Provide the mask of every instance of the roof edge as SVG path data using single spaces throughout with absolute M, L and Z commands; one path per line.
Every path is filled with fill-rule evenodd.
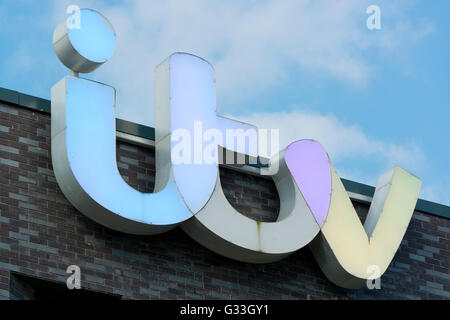
M 12 104 L 21 107 L 49 114 L 51 113 L 51 102 L 45 99 L 21 93 L 10 89 L 0 88 L 0 101 Z M 135 123 L 121 119 L 116 119 L 116 131 L 153 141 L 155 140 L 155 129 L 151 127 Z M 450 206 L 448 206 L 427 200 L 419 199 L 416 205 L 416 211 L 450 219 Z M 345 188 L 349 192 L 358 194 L 372 198 L 375 191 L 375 187 L 349 180 L 341 178 Z M 258 165 L 248 165 L 258 168 L 264 167 L 264 166 L 258 157 Z

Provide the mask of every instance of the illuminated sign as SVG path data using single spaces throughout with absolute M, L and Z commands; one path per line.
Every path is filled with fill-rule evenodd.
M 272 174 L 280 199 L 280 211 L 277 221 L 268 223 L 255 221 L 242 215 L 230 205 L 222 190 L 218 164 L 220 147 L 256 158 L 258 142 L 253 139 L 254 126 L 218 116 L 216 110 L 215 75 L 213 67 L 204 59 L 185 53 L 175 53 L 157 67 L 155 73 L 156 180 L 154 193 L 146 194 L 133 189 L 120 176 L 116 161 L 115 89 L 107 85 L 78 77 L 78 73 L 91 72 L 108 60 L 114 52 L 116 37 L 112 26 L 104 16 L 91 9 L 81 9 L 79 28 L 72 28 L 65 22 L 56 28 L 53 41 L 56 55 L 74 73 L 59 81 L 51 90 L 52 112 L 52 158 L 55 175 L 61 189 L 69 201 L 81 212 L 97 222 L 115 230 L 135 234 L 159 234 L 180 225 L 183 230 L 202 245 L 218 253 L 233 259 L 254 263 L 265 263 L 279 260 L 308 244 L 325 275 L 337 285 L 348 288 L 360 288 L 370 276 L 368 269 L 375 265 L 383 274 L 399 246 L 410 221 L 422 185 L 418 178 L 398 167 L 381 176 L 364 226 L 362 226 L 342 183 L 326 152 L 318 142 L 311 140 L 295 141 L 271 160 L 271 166 L 278 168 Z M 229 132 L 244 134 L 248 139 L 243 143 L 235 143 L 235 138 L 223 140 L 223 136 L 230 137 Z M 187 136 L 199 141 L 201 153 L 191 145 Z M 205 135 L 198 140 L 198 129 Z

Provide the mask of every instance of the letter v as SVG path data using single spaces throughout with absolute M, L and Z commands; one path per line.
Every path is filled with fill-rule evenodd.
M 399 246 L 406 231 L 414 210 L 419 194 L 421 186 L 421 180 L 399 167 L 395 167 L 390 171 L 380 176 L 376 190 L 366 219 L 363 227 L 342 183 L 330 161 L 331 172 L 332 192 L 329 210 L 324 223 L 318 236 L 310 243 L 310 247 L 320 267 L 330 281 L 342 287 L 354 289 L 362 287 L 370 276 L 369 267 L 374 265 L 378 267 L 382 275 L 386 270 L 393 258 Z

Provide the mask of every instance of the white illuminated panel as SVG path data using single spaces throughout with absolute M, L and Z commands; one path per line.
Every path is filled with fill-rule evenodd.
M 116 37 L 114 29 L 107 19 L 97 12 L 90 9 L 80 9 L 80 23 L 78 28 L 68 28 L 68 36 L 73 47 L 80 55 L 93 62 L 99 63 L 103 63 L 111 58 L 116 47 Z
M 329 280 L 342 287 L 349 288 L 359 288 L 365 285 L 367 280 L 372 275 L 370 271 L 374 267 L 380 272 L 379 277 L 385 272 L 392 260 L 402 240 L 412 216 L 419 194 L 421 186 L 421 180 L 399 167 L 394 167 L 393 169 L 380 177 L 364 226 L 361 223 L 355 210 L 335 169 L 332 167 L 332 185 L 333 191 L 327 218 L 321 230 L 320 236 L 314 239 L 310 246 L 312 251 L 322 270 Z
M 76 23 L 72 25 L 64 21 L 58 25 L 54 32 L 53 39 L 53 44 L 55 52 L 62 63 L 71 70 L 78 73 L 88 73 L 93 71 L 111 58 L 116 48 L 116 35 L 113 27 L 107 19 L 100 13 L 91 9 L 81 9 L 75 13 L 76 19 Z
M 131 233 L 144 234 L 158 233 L 169 229 L 193 216 L 179 195 L 170 172 L 168 177 L 158 176 L 168 182 L 160 192 L 152 194 L 144 194 L 132 188 L 122 179 L 117 168 L 116 158 L 115 115 L 115 92 L 114 88 L 93 81 L 67 76 L 52 88 L 52 157 L 56 177 L 61 188 L 68 199 L 82 212 L 96 221 L 117 230 Z
M 225 138 L 226 134 L 227 129 L 257 130 L 255 126 L 220 117 L 216 113 L 215 71 L 208 62 L 196 56 L 184 53 L 174 53 L 167 60 L 157 67 L 155 74 L 155 112 L 156 144 L 157 148 L 172 150 L 178 141 L 170 141 L 169 136 L 180 130 L 184 130 L 188 132 L 191 138 L 191 164 L 177 164 L 171 161 L 175 180 L 181 195 L 192 212 L 197 213 L 208 201 L 216 184 L 216 179 L 218 171 L 218 158 L 212 163 L 207 163 L 203 157 L 204 153 L 210 142 L 203 139 L 203 134 L 209 130 L 217 130 Z M 228 144 L 229 150 L 257 156 L 257 144 L 252 146 L 248 143 L 243 145 L 237 144 L 233 147 Z M 216 150 L 219 145 L 225 146 L 225 139 L 222 144 L 217 145 Z
M 247 125 L 240 122 L 218 117 L 216 113 L 214 71 L 209 63 L 195 56 L 180 53 L 173 55 L 156 69 L 156 101 L 155 105 L 156 123 L 156 169 L 155 194 L 144 194 L 130 187 L 121 177 L 118 171 L 116 162 L 115 125 L 115 91 L 112 87 L 96 82 L 69 76 L 60 81 L 52 90 L 52 142 L 55 173 L 62 190 L 75 207 L 94 220 L 119 231 L 142 234 L 158 233 L 172 228 L 201 210 L 209 200 L 217 183 L 218 167 L 218 158 L 212 163 L 205 163 L 202 153 L 196 160 L 195 149 L 192 144 L 192 163 L 174 164 L 171 158 L 171 151 L 173 147 L 172 134 L 178 130 L 187 130 L 195 144 L 195 125 L 201 123 L 201 138 L 203 133 L 210 129 L 218 130 L 226 137 L 226 129 L 257 130 L 254 126 Z M 251 149 L 247 144 L 243 146 L 237 144 L 232 150 L 257 156 L 257 148 Z M 203 149 L 210 143 L 200 140 Z

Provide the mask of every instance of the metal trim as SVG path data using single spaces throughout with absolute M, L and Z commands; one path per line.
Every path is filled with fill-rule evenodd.
M 155 132 L 154 128 L 134 123 L 120 119 L 116 119 L 117 137 L 118 140 L 138 145 L 143 147 L 154 148 Z M 21 107 L 49 114 L 51 113 L 51 104 L 49 100 L 25 94 L 4 88 L 0 88 L 0 101 Z M 345 179 L 341 179 L 350 197 L 355 200 L 370 203 L 375 191 L 375 187 L 352 181 Z M 416 206 L 415 210 L 424 213 L 450 219 L 450 206 L 445 205 L 433 202 L 427 200 L 419 199 Z M 255 165 L 251 164 L 237 167 L 230 165 L 223 165 L 231 169 L 248 174 L 259 175 L 260 169 L 265 167 L 267 162 L 262 159 L 258 158 L 258 164 Z M 267 176 L 260 176 L 266 178 L 272 178 Z

